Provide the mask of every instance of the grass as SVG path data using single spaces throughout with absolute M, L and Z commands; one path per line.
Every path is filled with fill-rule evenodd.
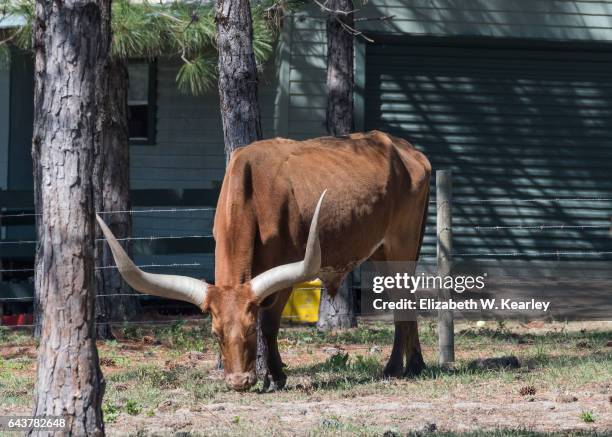
M 582 413 L 581 411 L 580 418 L 581 420 L 586 423 L 594 423 L 595 421 L 595 415 L 590 411 L 583 411 Z
M 409 432 L 405 437 L 426 437 L 428 434 L 436 437 L 601 437 L 603 434 L 591 431 L 583 431 L 561 432 L 557 433 L 553 432 L 540 432 L 522 429 L 497 429 L 482 431 L 456 432 L 437 432 L 433 434 L 429 434 L 421 432 Z
M 612 349 L 607 345 L 612 337 L 611 331 L 571 331 L 566 329 L 536 334 L 499 325 L 494 329 L 468 327 L 456 334 L 457 363 L 453 368 L 437 366 L 436 359 L 437 338 L 434 325 L 426 322 L 420 324 L 420 336 L 427 367 L 421 375 L 413 379 L 386 380 L 381 373 L 393 340 L 393 327 L 377 323 L 362 324 L 355 329 L 333 333 L 320 333 L 313 328 L 290 326 L 282 329 L 279 336 L 281 353 L 287 362 L 288 385 L 285 391 L 262 397 L 257 386 L 246 393 L 229 392 L 219 375 L 210 372 L 216 355 L 216 345 L 211 336 L 209 324 L 195 326 L 178 323 L 168 327 L 126 327 L 121 332 L 122 340 L 100 342 L 99 349 L 107 384 L 103 411 L 107 423 L 119 423 L 121 419 L 130 417 L 147 418 L 184 408 L 204 408 L 212 404 L 249 405 L 254 402 L 297 402 L 309 400 L 314 396 L 326 400 L 354 398 L 371 395 L 391 396 L 407 392 L 418 394 L 419 398 L 429 400 L 444 399 L 450 393 L 459 393 L 469 398 L 499 395 L 501 386 L 510 395 L 520 397 L 520 388 L 532 385 L 537 393 L 579 390 L 583 387 L 606 383 L 612 373 Z M 25 408 L 31 406 L 36 361 L 24 355 L 8 356 L 0 359 L 0 408 Z M 352 420 L 331 413 L 322 414 L 311 435 L 363 434 L 393 436 L 396 429 Z M 469 363 L 476 358 L 516 354 L 521 363 L 521 369 L 492 371 L 475 369 Z M 34 348 L 36 344 L 31 338 L 15 331 L 0 329 L 0 352 L 16 346 Z M 530 430 L 511 429 L 457 434 L 439 432 L 435 435 L 462 436 L 543 436 Z M 222 425 L 237 435 L 249 435 L 253 430 L 248 418 L 238 414 Z M 598 412 L 585 409 L 575 419 L 584 424 L 599 424 Z M 191 357 L 193 351 L 203 351 L 203 358 Z M 574 435 L 595 435 L 577 430 Z
M 32 344 L 32 337 L 23 331 L 12 329 L 5 326 L 0 326 L 0 346 L 4 345 L 19 346 Z
M 115 423 L 120 413 L 120 408 L 115 405 L 107 403 L 105 403 L 102 407 L 103 415 L 105 424 L 106 423 Z

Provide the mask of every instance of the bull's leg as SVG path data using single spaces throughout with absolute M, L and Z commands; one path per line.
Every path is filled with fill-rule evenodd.
M 395 322 L 395 329 L 393 347 L 389 360 L 384 369 L 384 377 L 400 377 L 403 373 L 403 363 L 404 353 L 406 346 L 406 337 L 405 333 L 406 331 L 405 326 L 406 322 Z
M 416 314 L 410 314 L 403 310 L 394 311 L 394 321 L 395 328 L 393 348 L 388 362 L 384 370 L 384 375 L 388 377 L 415 376 L 421 373 L 425 366 L 421 351 L 416 318 Z M 374 254 L 378 260 L 387 261 L 398 261 L 405 262 L 416 258 L 415 248 L 419 247 L 416 242 L 412 241 L 403 242 L 395 245 L 396 249 L 394 250 L 389 242 L 393 241 L 389 238 L 381 249 Z M 417 262 L 411 261 L 412 265 L 408 264 L 409 274 L 414 274 Z M 404 357 L 406 357 L 406 364 L 404 368 Z M 389 292 L 393 295 L 393 291 Z
M 395 329 L 393 345 L 391 354 L 383 372 L 385 377 L 401 377 L 403 374 L 404 366 L 403 359 L 405 354 L 406 340 L 404 322 L 397 321 L 400 319 L 399 314 L 394 313 L 394 317 L 395 321 L 394 325 Z M 373 261 L 383 262 L 392 259 L 389 248 L 382 245 L 369 257 Z M 390 274 L 391 270 L 387 271 L 384 265 L 380 267 L 385 270 L 379 273 Z
M 406 357 L 406 366 L 404 376 L 411 377 L 417 376 L 422 372 L 425 367 L 420 345 L 418 330 L 418 325 L 417 321 L 406 322 L 406 347 L 405 351 Z
M 261 309 L 262 325 L 262 331 L 263 341 L 266 341 L 268 355 L 266 360 L 267 368 L 263 380 L 263 390 L 269 392 L 280 390 L 285 386 L 287 378 L 283 370 L 283 363 L 279 352 L 277 339 L 282 311 L 290 295 L 291 290 L 286 290 L 278 293 L 274 302 L 268 307 Z
M 394 342 L 390 358 L 384 370 L 385 377 L 397 377 L 404 376 L 413 377 L 419 375 L 426 366 L 423 359 L 418 334 L 417 321 L 395 321 L 395 329 Z M 404 369 L 404 355 L 406 358 L 406 365 Z

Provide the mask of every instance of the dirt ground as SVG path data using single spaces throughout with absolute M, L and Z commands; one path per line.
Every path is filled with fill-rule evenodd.
M 564 435 L 612 435 L 612 322 L 555 324 L 536 322 L 527 325 L 490 323 L 478 329 L 473 323 L 456 326 L 457 361 L 453 369 L 436 366 L 436 337 L 433 323 L 426 321 L 420 325 L 423 349 L 428 368 L 421 376 L 411 379 L 383 379 L 382 368 L 389 354 L 393 330 L 387 325 L 363 322 L 359 328 L 347 332 L 320 334 L 311 328 L 293 327 L 282 330 L 280 344 L 289 379 L 285 390 L 275 393 L 260 393 L 258 386 L 246 393 L 235 393 L 224 388 L 221 371 L 215 370 L 216 349 L 205 326 L 196 328 L 191 324 L 162 328 L 142 328 L 118 332 L 119 340 L 99 343 L 102 368 L 107 381 L 104 409 L 107 433 L 113 435 L 404 435 L 534 435 L 553 433 Z M 0 415 L 29 414 L 35 371 L 35 346 L 29 338 L 5 333 L 0 349 Z M 485 369 L 474 367 L 474 359 L 516 355 L 521 365 L 517 368 L 499 368 Z

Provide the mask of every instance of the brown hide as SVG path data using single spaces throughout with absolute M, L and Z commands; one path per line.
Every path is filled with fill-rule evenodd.
M 215 217 L 214 234 L 216 242 L 215 263 L 216 285 L 237 285 L 270 268 L 302 258 L 314 207 L 321 193 L 328 190 L 319 221 L 319 231 L 322 253 L 322 279 L 327 280 L 343 275 L 369 256 L 384 238 L 389 245 L 413 245 L 417 257 L 421 235 L 392 235 L 398 222 L 415 221 L 421 224 L 423 208 L 427 201 L 431 167 L 426 157 L 404 140 L 376 131 L 339 138 L 327 137 L 304 141 L 295 141 L 278 138 L 256 142 L 235 152 L 232 156 L 223 184 Z
M 427 158 L 406 141 L 377 131 L 343 137 L 326 137 L 305 141 L 295 141 L 279 138 L 257 142 L 238 150 L 232 155 L 223 184 L 215 216 L 214 235 L 216 241 L 215 262 L 215 286 L 210 286 L 203 308 L 213 314 L 213 330 L 219 339 L 228 384 L 235 389 L 247 388 L 254 383 L 255 340 L 254 329 L 258 305 L 247 281 L 265 270 L 303 259 L 309 227 L 319 195 L 327 189 L 319 220 L 319 233 L 322 255 L 322 268 L 319 276 L 333 294 L 345 275 L 367 258 L 384 242 L 384 251 L 395 254 L 395 260 L 417 260 L 419 252 L 429 192 L 430 165 Z
M 122 277 L 135 289 L 144 293 L 191 302 L 212 313 L 212 328 L 219 341 L 228 385 L 237 390 L 247 389 L 256 382 L 254 369 L 257 337 L 255 329 L 258 309 L 262 317 L 262 337 L 268 346 L 267 366 L 269 374 L 264 381 L 264 388 L 282 387 L 286 380 L 276 340 L 283 306 L 288 298 L 292 283 L 318 276 L 333 296 L 345 275 L 367 258 L 390 261 L 416 261 L 419 254 L 427 208 L 431 168 L 427 159 L 407 142 L 380 132 L 373 132 L 342 137 L 328 137 L 299 142 L 282 139 L 255 142 L 233 154 L 224 180 L 216 212 L 214 231 L 216 242 L 216 286 L 191 277 L 143 272 L 133 262 L 101 218 L 97 219 L 107 239 Z M 412 375 L 420 372 L 424 366 L 415 321 L 396 321 L 393 350 L 384 373 L 388 376 Z M 317 221 L 317 202 L 320 208 Z

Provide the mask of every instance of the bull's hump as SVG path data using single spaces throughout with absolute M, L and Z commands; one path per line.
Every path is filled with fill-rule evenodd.
M 355 133 L 345 136 L 334 137 L 328 136 L 305 140 L 298 141 L 279 137 L 257 141 L 239 150 L 241 155 L 249 155 L 254 157 L 260 154 L 279 156 L 283 156 L 311 152 L 314 150 L 324 150 L 328 149 L 332 152 L 344 149 L 349 149 L 354 153 L 364 152 L 370 149 L 389 149 L 394 146 L 394 142 L 391 136 L 383 132 L 374 130 L 366 133 Z M 410 148 L 414 148 L 408 142 L 404 141 L 404 144 Z

